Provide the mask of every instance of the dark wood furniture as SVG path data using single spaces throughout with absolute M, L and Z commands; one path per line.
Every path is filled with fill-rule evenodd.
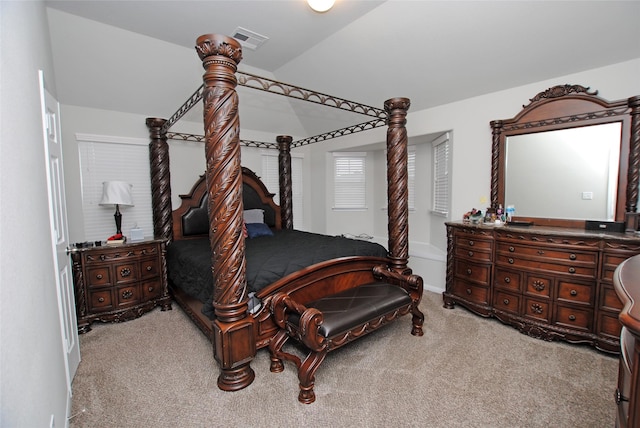
M 578 229 L 554 227 L 525 227 L 474 225 L 451 221 L 447 226 L 449 253 L 447 268 L 447 289 L 443 294 L 445 308 L 453 308 L 456 303 L 484 317 L 494 317 L 517 328 L 528 335 L 548 340 L 561 340 L 573 343 L 584 343 L 606 352 L 615 353 L 619 351 L 620 325 L 617 318 L 622 305 L 613 288 L 613 273 L 618 264 L 629 257 L 640 253 L 640 240 L 634 234 L 590 232 Z
M 165 258 L 166 239 L 154 239 L 145 241 L 114 246 L 108 245 L 84 248 L 75 248 L 70 250 L 73 268 L 76 310 L 79 333 L 85 333 L 91 330 L 90 326 L 94 321 L 109 322 L 119 322 L 134 319 L 158 306 L 164 311 L 172 308 L 167 286 Z
M 284 371 L 283 359 L 293 362 L 297 366 L 300 390 L 298 400 L 306 405 L 315 401 L 315 373 L 329 352 L 339 348 L 393 321 L 399 317 L 417 311 L 415 287 L 403 287 L 384 282 L 376 282 L 356 287 L 309 302 L 306 306 L 298 303 L 291 296 L 284 293 L 276 293 L 271 302 L 271 310 L 274 320 L 280 329 L 270 343 L 271 364 L 270 369 L 273 373 Z M 296 355 L 283 350 L 284 345 L 290 337 L 303 344 L 310 351 L 303 361 Z M 411 333 L 416 336 L 422 336 L 422 318 L 415 318 Z M 420 277 L 414 276 L 415 281 L 421 281 Z
M 512 220 L 534 225 L 527 227 L 505 226 L 452 222 L 446 223 L 448 243 L 446 290 L 443 294 L 444 306 L 451 309 L 457 303 L 482 316 L 494 317 L 532 336 L 547 339 L 589 344 L 600 350 L 615 353 L 619 352 L 620 325 L 617 318 L 622 306 L 613 289 L 613 271 L 623 260 L 640 252 L 640 238 L 634 232 L 639 227 L 637 209 L 640 156 L 640 96 L 610 103 L 581 85 L 560 85 L 539 93 L 512 119 L 492 121 L 491 210 L 506 207 L 510 200 L 533 189 L 540 174 L 561 176 L 555 171 L 545 171 L 547 160 L 559 151 L 557 138 L 550 145 L 546 139 L 557 131 L 583 129 L 593 133 L 601 124 L 617 129 L 618 140 L 611 142 L 611 153 L 620 153 L 616 162 L 606 158 L 607 165 L 616 164 L 608 174 L 610 192 L 608 196 L 597 195 L 593 202 L 577 200 L 575 192 L 563 193 L 564 180 L 559 179 L 551 186 L 531 192 L 539 195 L 535 209 L 557 213 L 553 216 L 532 215 L 515 207 L 517 216 Z M 548 206 L 549 200 L 560 200 L 570 206 L 579 203 L 595 203 L 597 198 L 608 203 L 607 213 L 601 218 L 579 218 Z M 521 136 L 536 136 L 529 155 L 522 157 L 527 164 L 517 164 L 515 158 L 507 159 L 518 147 L 512 146 Z M 527 169 L 532 175 L 519 175 L 516 180 L 507 171 L 512 172 Z M 579 148 L 572 163 L 581 162 L 580 144 L 570 142 Z M 589 175 L 586 164 L 577 175 Z M 507 193 L 507 189 L 520 188 L 519 194 Z M 617 228 L 628 233 L 610 232 Z
M 615 291 L 624 304 L 619 316 L 622 326 L 620 350 L 619 375 L 615 398 L 618 409 L 616 420 L 616 427 L 629 428 L 635 428 L 640 427 L 640 293 L 640 256 L 634 256 L 622 262 L 615 271 L 614 280 Z
M 278 291 L 296 297 L 300 304 L 375 281 L 377 276 L 391 282 L 409 284 L 417 303 L 422 295 L 422 282 L 414 280 L 408 264 L 408 234 L 407 135 L 405 125 L 410 102 L 408 98 L 395 98 L 385 101 L 384 110 L 237 71 L 237 66 L 242 57 L 242 49 L 238 41 L 225 36 L 210 34 L 199 37 L 196 42 L 196 49 L 205 69 L 203 86 L 168 120 L 153 118 L 146 119 L 151 138 L 150 149 L 154 236 L 175 240 L 171 201 L 168 137 L 205 142 L 206 182 L 208 196 L 209 230 L 214 285 L 213 302 L 215 317 L 210 330 L 214 348 L 214 356 L 220 367 L 218 388 L 228 391 L 240 390 L 251 384 L 255 375 L 250 365 L 258 348 L 267 346 L 278 330 L 268 309 L 272 297 Z M 368 116 L 368 121 L 294 142 L 290 136 L 277 136 L 275 146 L 279 151 L 281 228 L 293 228 L 291 204 L 291 148 L 313 143 L 382 126 L 387 126 L 387 158 L 389 254 L 387 258 L 369 257 L 346 257 L 316 264 L 275 282 L 258 293 L 264 309 L 251 315 L 248 311 L 245 271 L 246 264 L 244 240 L 242 236 L 243 217 L 242 176 L 240 161 L 240 143 L 254 147 L 275 148 L 273 143 L 241 142 L 236 84 L 251 88 Z M 204 105 L 204 137 L 168 132 L 171 126 L 201 99 Z M 422 324 L 423 315 L 417 310 L 412 313 L 415 324 Z M 185 310 L 196 319 L 197 306 Z

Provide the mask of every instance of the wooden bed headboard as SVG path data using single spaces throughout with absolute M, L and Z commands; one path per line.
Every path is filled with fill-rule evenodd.
M 180 207 L 173 211 L 173 240 L 207 237 L 209 233 L 208 200 L 208 195 L 205 175 L 201 175 L 188 194 L 180 195 L 182 201 Z M 273 200 L 274 193 L 270 193 L 258 176 L 250 169 L 242 167 L 243 187 L 243 205 L 245 210 L 252 209 L 264 209 L 264 222 L 274 229 L 281 229 L 281 209 Z

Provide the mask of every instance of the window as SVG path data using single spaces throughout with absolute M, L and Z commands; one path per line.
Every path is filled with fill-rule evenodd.
M 413 149 L 408 152 L 408 162 L 407 166 L 408 170 L 408 207 L 411 211 L 415 209 L 415 169 L 416 153 Z
M 145 236 L 153 236 L 153 228 L 148 141 L 139 139 L 77 134 L 80 162 L 82 190 L 82 206 L 84 218 L 84 239 L 89 241 L 104 240 L 116 233 L 116 228 L 114 219 L 115 207 L 99 206 L 102 195 L 103 182 L 113 180 L 125 181 L 132 184 L 133 207 L 120 208 L 122 215 L 122 231 L 124 235 L 128 236 L 132 227 L 137 226 L 143 229 Z
M 292 179 L 292 204 L 294 228 L 299 229 L 304 229 L 303 204 L 303 158 L 300 156 L 291 156 Z M 263 153 L 261 157 L 262 159 L 262 181 L 270 192 L 274 193 L 274 201 L 278 204 L 280 203 L 279 194 L 279 174 L 278 155 L 271 153 Z
M 434 176 L 433 201 L 432 212 L 446 216 L 449 212 L 450 195 L 449 194 L 449 167 L 450 145 L 449 133 L 445 133 L 432 142 L 433 150 L 433 166 Z
M 365 173 L 366 153 L 355 152 L 349 153 L 340 152 L 342 153 L 334 153 L 334 209 L 366 209 L 366 178 Z

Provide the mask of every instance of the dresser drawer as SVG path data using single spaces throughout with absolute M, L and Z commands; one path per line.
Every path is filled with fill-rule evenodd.
M 478 284 L 488 286 L 490 277 L 490 266 L 471 263 L 464 260 L 456 259 L 454 271 L 457 276 L 478 283 Z
M 560 280 L 558 283 L 558 301 L 562 301 L 589 305 L 594 306 L 594 294 L 595 286 L 579 283 Z
M 557 305 L 555 324 L 568 327 L 575 329 L 588 331 L 592 330 L 593 311 L 588 309 L 578 308 L 571 306 Z
M 495 271 L 494 285 L 499 288 L 510 289 L 508 290 L 519 291 L 521 288 L 522 275 L 518 272 L 512 271 L 496 268 Z
M 610 286 L 602 286 L 601 291 L 600 308 L 619 312 L 623 306 L 614 289 Z
M 518 315 L 519 311 L 520 301 L 520 297 L 517 295 L 501 291 L 495 291 L 494 294 L 493 304 L 495 309 L 513 313 Z
M 459 247 L 471 248 L 478 251 L 492 252 L 492 247 L 493 241 L 490 239 L 486 239 L 486 237 L 476 235 L 471 233 L 457 232 L 455 235 L 455 244 L 456 248 Z
M 638 253 L 635 252 L 622 252 L 610 253 L 606 252 L 603 254 L 602 275 L 602 279 L 607 282 L 611 284 L 613 283 L 613 276 L 614 272 L 618 265 L 628 258 Z
M 497 251 L 500 253 L 506 253 L 521 256 L 530 256 L 538 258 L 550 259 L 556 261 L 579 262 L 591 263 L 595 264 L 597 261 L 597 252 L 573 251 L 570 249 L 556 249 L 552 247 L 544 247 L 532 245 L 523 245 L 505 242 L 497 242 Z
M 619 320 L 618 316 L 619 312 L 610 312 L 600 311 L 598 317 L 598 334 L 604 335 L 608 336 L 613 339 L 619 338 L 621 333 L 622 325 Z
M 577 262 L 571 263 L 555 263 L 550 260 L 542 259 L 527 259 L 521 257 L 499 254 L 496 261 L 499 265 L 506 266 L 510 266 L 520 268 L 526 268 L 539 271 L 543 271 L 553 273 L 564 274 L 591 279 L 596 278 L 597 266 L 595 263 L 581 264 Z
M 157 258 L 148 259 L 142 260 L 139 264 L 140 279 L 146 279 L 153 278 L 159 276 L 160 272 L 159 263 Z
M 97 267 L 88 268 L 86 272 L 87 272 L 87 276 L 86 280 L 88 287 L 99 287 L 108 286 L 112 284 L 111 275 L 109 266 L 95 266 Z
M 123 286 L 115 288 L 116 300 L 116 307 L 120 308 L 137 304 L 140 300 L 140 294 L 138 285 L 131 285 L 127 286 Z
M 550 301 L 543 300 L 530 298 L 525 297 L 524 304 L 523 313 L 526 317 L 540 320 L 549 323 L 551 322 L 551 305 Z
M 474 260 L 478 261 L 489 262 L 492 260 L 492 253 L 483 248 L 459 246 L 455 248 L 455 254 L 457 258 L 462 258 L 470 260 Z
M 526 293 L 536 296 L 549 298 L 551 295 L 553 280 L 547 277 L 540 276 L 536 275 L 527 275 L 526 288 Z
M 460 279 L 454 279 L 453 290 L 453 294 L 474 303 L 483 304 L 489 304 L 489 289 L 486 287 L 479 286 Z

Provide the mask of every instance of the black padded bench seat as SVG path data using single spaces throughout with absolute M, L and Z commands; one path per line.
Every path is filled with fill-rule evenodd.
M 384 282 L 376 282 L 358 286 L 311 302 L 302 306 L 285 294 L 279 293 L 274 296 L 271 307 L 275 322 L 281 328 L 269 345 L 271 356 L 271 372 L 281 372 L 284 368 L 282 361 L 284 359 L 294 362 L 298 368 L 298 376 L 300 383 L 299 401 L 307 404 L 315 401 L 314 384 L 314 374 L 330 350 L 336 349 L 408 313 L 417 311 L 417 304 L 406 290 L 400 286 Z M 303 362 L 296 356 L 281 350 L 289 337 L 296 339 L 311 350 Z

